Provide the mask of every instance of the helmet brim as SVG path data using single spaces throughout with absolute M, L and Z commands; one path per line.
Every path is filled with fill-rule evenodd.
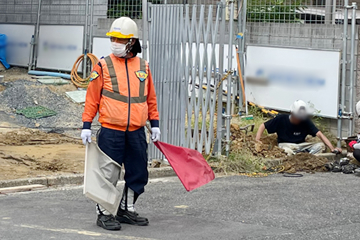
M 108 32 L 106 35 L 106 36 L 113 37 L 121 39 L 125 39 L 136 38 L 138 38 L 134 36 L 134 34 L 125 35 L 119 32 L 114 32 L 114 31 L 112 32 Z

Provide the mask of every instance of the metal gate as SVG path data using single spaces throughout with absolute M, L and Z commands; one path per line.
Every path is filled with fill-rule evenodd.
M 150 4 L 148 13 L 149 29 L 149 60 L 158 97 L 160 117 L 160 124 L 162 135 L 162 141 L 172 144 L 192 148 L 209 155 L 215 142 L 215 130 L 218 122 L 219 132 L 218 136 L 221 150 L 221 140 L 223 129 L 222 123 L 223 96 L 225 102 L 230 108 L 230 98 L 223 94 L 222 80 L 224 73 L 224 38 L 219 36 L 224 36 L 226 24 L 232 25 L 232 19 L 226 22 L 225 17 L 224 5 L 220 4 L 207 6 L 203 5 L 160 5 Z M 161 158 L 161 154 L 151 145 L 150 150 L 150 158 Z M 232 37 L 229 37 L 228 45 L 232 46 Z M 231 84 L 229 84 L 227 94 L 231 94 Z M 229 56 L 232 56 L 232 47 L 229 48 Z M 230 131 L 230 120 L 226 126 Z M 217 91 L 220 98 L 217 105 Z M 231 62 L 227 69 L 232 69 Z

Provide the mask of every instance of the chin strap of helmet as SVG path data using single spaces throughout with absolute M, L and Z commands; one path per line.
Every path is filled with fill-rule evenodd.
M 130 39 L 126 44 L 126 52 L 127 54 L 130 53 L 133 47 L 132 43 L 132 39 Z

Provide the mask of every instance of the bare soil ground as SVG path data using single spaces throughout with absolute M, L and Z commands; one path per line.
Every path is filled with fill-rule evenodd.
M 74 139 L 61 134 L 51 133 L 47 133 L 37 130 L 21 129 L 19 130 L 6 132 L 0 134 L 0 180 L 4 180 L 55 175 L 78 173 L 82 173 L 84 168 L 85 149 L 80 140 Z
M 27 69 L 25 68 L 12 67 L 12 68 L 0 72 L 0 75 L 3 75 L 4 77 L 4 81 L 7 82 L 21 80 L 32 80 L 31 76 L 27 74 Z
M 84 168 L 85 149 L 82 145 L 68 144 L 50 144 L 48 145 L 40 145 L 32 146 L 28 145 L 20 146 L 0 146 L 0 180 L 7 180 L 34 177 L 37 177 L 59 175 L 77 173 L 82 173 Z

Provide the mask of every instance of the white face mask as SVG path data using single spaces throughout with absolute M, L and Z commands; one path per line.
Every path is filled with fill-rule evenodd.
M 111 42 L 111 50 L 113 54 L 117 57 L 125 57 L 127 55 L 126 44 L 123 44 L 115 42 Z

